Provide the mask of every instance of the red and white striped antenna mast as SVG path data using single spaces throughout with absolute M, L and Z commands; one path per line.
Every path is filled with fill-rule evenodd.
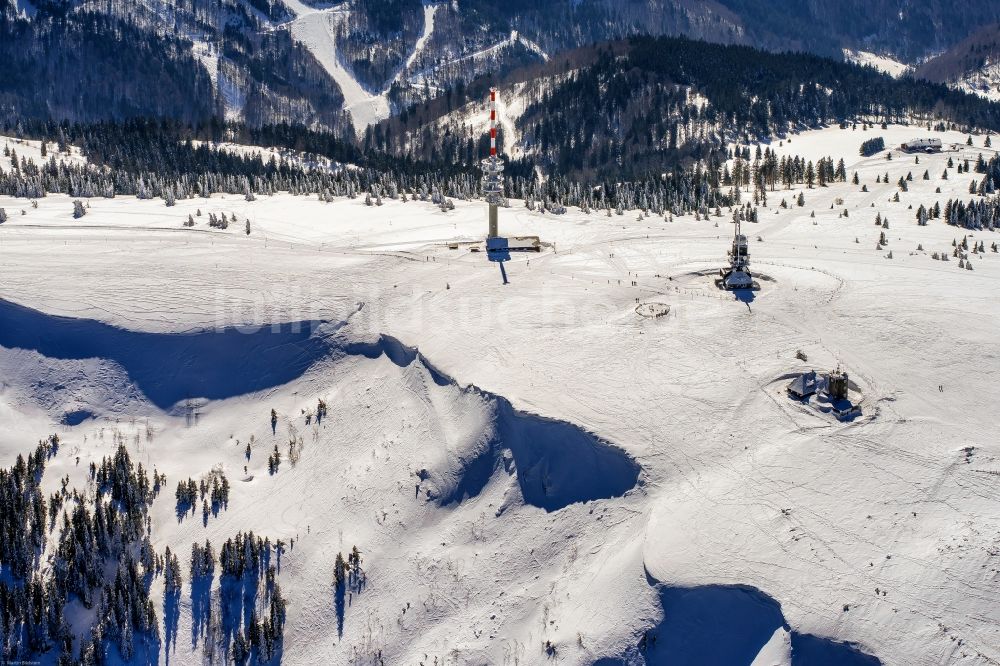
M 503 184 L 503 173 L 504 165 L 498 158 L 496 145 L 497 131 L 496 97 L 497 93 L 496 88 L 490 88 L 490 153 L 488 158 L 482 160 L 483 180 L 483 188 L 489 208 L 489 227 L 488 238 L 498 238 L 498 206 L 502 202 Z
M 490 135 L 491 139 L 490 154 L 490 158 L 495 158 L 497 154 L 496 147 L 496 89 L 491 87 L 490 92 Z

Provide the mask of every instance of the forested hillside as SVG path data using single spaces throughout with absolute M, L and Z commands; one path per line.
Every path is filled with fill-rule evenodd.
M 993 24 L 982 28 L 969 37 L 945 52 L 921 64 L 913 73 L 916 77 L 949 85 L 1000 101 L 1000 24 Z
M 343 98 L 336 84 L 305 47 L 293 41 L 288 31 L 270 29 L 274 22 L 289 18 L 284 4 L 275 0 L 193 0 L 189 2 L 150 0 L 140 3 L 114 1 L 95 5 L 50 0 L 33 4 L 34 13 L 19 12 L 12 1 L 3 6 L 0 38 L 0 111 L 10 117 L 84 121 L 141 117 L 163 117 L 190 122 L 205 122 L 214 117 L 242 120 L 254 125 L 288 122 L 322 126 L 337 131 L 347 124 L 341 113 Z
M 354 20 L 341 23 L 337 37 L 338 47 L 357 78 L 372 89 L 380 90 L 391 83 L 397 71 L 403 66 L 408 55 L 413 49 L 423 24 L 423 10 L 421 0 L 358 0 Z
M 673 0 L 556 0 L 544 3 L 521 0 L 499 3 L 488 0 L 463 0 L 452 5 L 472 27 L 482 26 L 493 33 L 518 29 L 549 52 L 636 34 L 681 35 L 713 41 L 755 45 L 771 50 L 800 50 L 839 57 L 841 47 L 846 47 L 889 52 L 907 62 L 957 43 L 985 23 L 1000 20 L 1000 3 L 982 2 L 963 7 L 961 11 L 939 0 L 901 3 L 897 0 L 848 0 L 835 3 L 820 3 L 795 0 L 776 2 L 765 0 L 718 0 L 696 3 Z
M 525 109 L 512 121 L 516 136 L 508 136 L 511 127 L 502 128 L 502 142 L 509 152 L 521 155 L 512 172 L 527 173 L 539 165 L 553 173 L 637 177 L 655 174 L 695 160 L 706 160 L 729 142 L 763 138 L 795 128 L 856 121 L 875 123 L 907 121 L 912 118 L 949 125 L 1000 129 L 1000 105 L 935 84 L 908 78 L 896 79 L 866 68 L 806 54 L 777 54 L 740 46 L 724 46 L 678 38 L 638 38 L 575 52 L 564 62 L 514 73 L 501 84 L 501 95 L 522 96 Z M 418 105 L 376 128 L 368 137 L 372 145 L 383 151 L 420 158 L 473 163 L 482 152 L 482 128 L 475 124 L 477 110 L 464 104 L 481 100 L 488 82 L 481 81 L 455 91 L 433 104 Z
M 69 20 L 56 18 L 34 23 L 16 20 L 0 21 L 0 111 L 7 117 L 90 119 L 142 116 L 169 117 L 189 122 L 205 121 L 216 113 L 216 102 L 208 74 L 200 68 L 184 42 L 166 37 L 152 36 L 135 27 L 101 15 L 81 14 Z M 122 59 L 122 53 L 132 54 Z
M 936 0 L 899 4 L 896 0 L 850 1 L 833 6 L 795 1 L 783 3 L 779 11 L 765 0 L 718 0 L 696 4 L 678 0 L 555 0 L 551 2 L 464 0 L 426 5 L 418 0 L 344 0 L 337 2 L 286 0 L 111 0 L 93 3 L 82 0 L 1 0 L 0 103 L 4 111 L 42 119 L 94 120 L 148 115 L 194 121 L 210 115 L 260 125 L 290 122 L 342 132 L 347 128 L 344 95 L 333 71 L 339 66 L 365 91 L 386 94 L 391 115 L 469 84 L 485 74 L 504 75 L 522 66 L 560 60 L 570 50 L 638 35 L 668 35 L 753 46 L 774 51 L 798 50 L 841 58 L 841 48 L 868 49 L 909 63 L 957 44 L 982 25 L 1000 21 L 1000 4 L 994 0 L 970 5 L 957 13 Z
M 6 149 L 0 162 L 0 195 L 40 198 L 55 192 L 78 197 L 113 198 L 120 195 L 163 199 L 168 207 L 183 199 L 205 198 L 217 193 L 239 194 L 251 202 L 256 195 L 279 192 L 315 196 L 328 203 L 336 197 L 354 198 L 366 193 L 368 203 L 382 198 L 431 200 L 447 209 L 449 196 L 463 200 L 481 196 L 479 171 L 444 162 L 416 162 L 373 152 L 361 153 L 355 146 L 325 134 L 288 126 L 257 127 L 212 125 L 194 129 L 175 123 L 140 121 L 80 125 L 28 122 L 11 129 L 0 123 L 0 130 L 54 145 L 41 164 L 17 154 L 17 149 Z M 513 176 L 506 185 L 506 196 L 523 199 L 544 209 L 560 212 L 569 206 L 623 210 L 638 207 L 661 214 L 705 211 L 735 201 L 718 159 L 707 168 L 699 166 L 677 171 L 669 179 L 655 178 L 594 188 L 592 183 L 562 177 L 539 182 L 533 177 Z M 331 168 L 314 168 L 298 160 L 267 158 L 256 152 L 236 153 L 205 143 L 226 136 L 248 144 L 295 146 L 303 156 L 322 156 L 335 161 Z M 86 162 L 66 159 L 75 145 Z

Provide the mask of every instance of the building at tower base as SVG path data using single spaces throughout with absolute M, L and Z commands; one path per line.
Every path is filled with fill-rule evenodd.
M 730 267 L 719 270 L 722 278 L 720 283 L 721 287 L 728 290 L 751 289 L 754 285 L 749 266 L 748 244 L 746 236 L 741 233 L 741 219 L 738 213 L 734 213 L 735 226 L 733 243 L 729 253 Z

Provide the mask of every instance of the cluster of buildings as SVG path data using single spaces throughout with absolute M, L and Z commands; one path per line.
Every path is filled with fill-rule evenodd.
M 828 403 L 837 414 L 844 414 L 854 412 L 856 408 L 849 400 L 849 374 L 838 367 L 835 371 L 819 374 L 813 370 L 803 373 L 796 377 L 787 385 L 786 389 L 789 396 L 796 400 L 805 401 L 816 395 L 821 401 Z

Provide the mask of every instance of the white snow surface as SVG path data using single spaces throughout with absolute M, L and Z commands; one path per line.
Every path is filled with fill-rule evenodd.
M 777 628 L 769 641 L 754 659 L 750 666 L 785 666 L 791 663 L 791 638 L 789 632 L 783 628 Z
M 198 140 L 193 140 L 191 145 L 198 147 L 203 143 L 207 143 L 211 149 L 238 155 L 258 158 L 263 164 L 273 159 L 279 162 L 283 159 L 289 163 L 308 169 L 336 170 L 340 168 L 356 169 L 357 165 L 341 163 L 322 156 L 280 147 L 266 147 L 235 143 L 229 141 L 221 142 L 205 142 Z
M 896 78 L 903 76 L 910 68 L 910 66 L 887 55 L 880 55 L 875 53 L 859 50 L 843 49 L 843 53 L 846 60 L 859 65 L 869 65 L 884 73 L 888 74 Z
M 450 213 L 418 200 L 367 208 L 360 199 L 325 202 L 288 195 L 181 200 L 91 199 L 87 216 L 74 221 L 69 197 L 51 194 L 37 203 L 0 196 L 9 216 L 0 238 L 0 466 L 53 432 L 64 442 L 43 477 L 48 492 L 66 475 L 82 489 L 88 467 L 123 441 L 136 459 L 167 474 L 167 490 L 151 506 L 153 545 L 179 551 L 186 574 L 191 542 L 209 539 L 217 546 L 240 529 L 295 542 L 282 558 L 279 580 L 289 601 L 283 663 L 366 664 L 376 655 L 399 664 L 543 664 L 549 640 L 560 663 L 710 663 L 721 647 L 744 640 L 743 663 L 788 664 L 803 633 L 849 643 L 891 665 L 1000 663 L 1000 448 L 996 434 L 996 333 L 1000 328 L 1000 254 L 972 254 L 973 272 L 930 258 L 931 251 L 952 253 L 952 239 L 999 240 L 992 232 L 915 224 L 913 207 L 967 194 L 971 174 L 940 179 L 946 160 L 994 154 L 958 133 L 936 133 L 956 154 L 859 158 L 860 141 L 881 133 L 889 146 L 930 132 L 907 126 L 882 131 L 826 129 L 795 135 L 778 149 L 810 158 L 842 157 L 870 191 L 848 183 L 805 191 L 805 208 L 778 209 L 800 191 L 775 191 L 747 232 L 752 267 L 762 286 L 748 305 L 715 288 L 711 276 L 723 264 L 732 233 L 728 215 L 706 219 L 533 213 L 518 202 L 499 213 L 502 233 L 539 235 L 549 247 L 507 261 L 508 286 L 485 254 L 468 251 L 487 231 L 483 203 L 458 201 Z M 790 372 L 845 368 L 862 393 L 863 416 L 843 424 L 789 400 L 783 390 Z M 229 508 L 206 522 L 176 517 L 171 488 L 218 466 L 233 484 Z M 359 546 L 369 582 L 349 603 L 339 635 L 331 582 L 334 557 Z M 158 662 L 194 663 L 204 656 L 193 634 L 189 588 L 185 582 L 180 620 Z M 520 427 L 541 429 L 496 460 L 478 492 L 466 497 L 467 466 L 497 437 L 513 443 Z M 736 624 L 702 640 L 678 637 L 676 623 L 726 612 Z M 327 321 L 311 331 L 322 353 L 304 358 L 290 354 L 290 321 Z M 225 340 L 240 362 L 225 366 L 203 337 L 178 334 L 243 325 Z M 56 344 L 3 344 L 37 334 L 80 340 L 97 351 L 61 355 Z M 301 437 L 301 460 L 268 475 L 266 453 Z M 642 469 L 628 492 L 604 492 L 630 458 Z M 876 212 L 890 219 L 888 248 L 877 252 Z M 651 319 L 635 313 L 641 303 L 669 304 L 669 315 Z M 237 214 L 225 232 L 207 227 L 208 212 Z M 304 418 L 320 397 L 330 406 L 322 425 Z M 910 170 L 915 179 L 894 204 L 895 181 Z M 551 446 L 549 457 L 526 465 L 523 452 Z M 60 424 L 74 410 L 94 415 L 75 427 Z M 596 455 L 593 436 L 619 448 Z M 559 494 L 585 498 L 545 509 Z M 162 612 L 162 580 L 154 580 L 157 611 Z M 249 464 L 242 453 L 252 435 L 256 443 Z M 514 418 L 496 401 L 506 399 L 522 416 Z M 720 605 L 736 589 L 745 603 Z M 181 225 L 200 208 L 193 230 Z M 536 483 L 533 501 L 520 483 Z M 659 639 L 638 647 L 647 630 Z
M 41 156 L 41 141 L 0 135 L 0 167 L 7 171 L 11 166 L 9 158 L 2 156 L 2 151 L 7 148 L 16 153 L 19 163 L 22 159 L 32 160 L 38 167 L 54 158 L 56 162 L 63 161 L 68 163 L 85 164 L 86 160 L 77 146 L 69 146 L 69 153 L 58 153 L 58 144 L 50 140 L 46 145 L 46 157 Z
M 994 101 L 1000 102 L 1000 62 L 992 62 L 987 60 L 981 68 L 975 71 L 968 73 L 952 84 L 955 87 L 966 92 L 978 95 Z

